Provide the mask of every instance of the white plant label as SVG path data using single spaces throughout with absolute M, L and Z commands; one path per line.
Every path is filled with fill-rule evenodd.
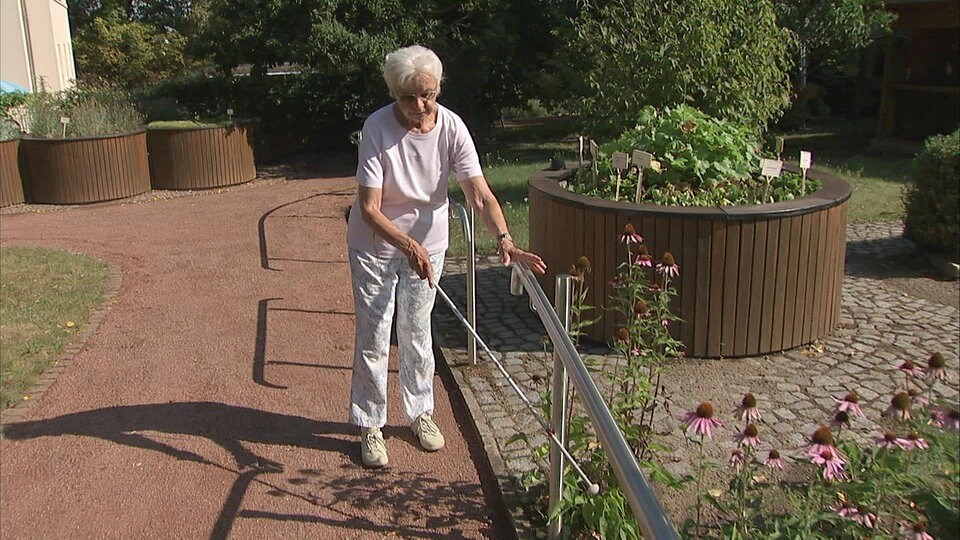
M 782 169 L 783 162 L 780 160 L 761 158 L 761 174 L 765 177 L 770 178 L 779 177 Z
M 60 118 L 60 122 L 65 125 L 70 123 L 71 119 L 68 117 L 65 116 Z
M 628 166 L 628 155 L 623 152 L 614 152 L 612 155 L 612 160 L 614 168 L 621 170 L 625 170 Z
M 594 140 L 591 139 L 589 145 L 591 157 L 594 161 L 597 159 L 597 155 L 599 150 L 599 148 L 597 144 Z
M 654 157 L 650 153 L 635 149 L 633 152 L 633 156 L 632 160 L 635 165 L 642 168 L 650 168 Z
M 801 169 L 810 169 L 812 162 L 812 156 L 811 152 L 807 151 L 800 151 L 800 156 L 799 160 Z
M 578 139 L 579 145 L 579 149 L 578 153 L 579 157 L 579 164 L 581 168 L 583 167 L 584 145 L 584 137 L 579 135 Z
M 228 108 L 227 111 L 226 110 L 228 116 L 233 116 L 234 112 L 235 111 L 231 108 Z

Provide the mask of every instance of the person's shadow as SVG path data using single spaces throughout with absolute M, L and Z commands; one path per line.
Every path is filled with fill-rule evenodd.
M 141 432 L 156 432 L 169 434 L 192 435 L 209 439 L 229 452 L 240 469 L 251 467 L 263 470 L 281 471 L 283 466 L 255 454 L 244 446 L 244 442 L 281 445 L 343 453 L 355 461 L 355 441 L 328 436 L 355 434 L 356 428 L 345 423 L 318 421 L 302 417 L 267 412 L 250 408 L 211 402 L 184 402 L 123 406 L 98 409 L 68 414 L 48 419 L 2 425 L 2 437 L 9 440 L 21 440 L 71 434 L 98 438 L 121 444 L 161 452 L 181 460 L 210 464 L 208 459 L 192 452 L 174 447 L 146 436 Z

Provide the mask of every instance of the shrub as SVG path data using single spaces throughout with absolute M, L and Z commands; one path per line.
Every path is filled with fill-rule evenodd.
M 697 206 L 745 204 L 790 200 L 811 192 L 820 187 L 817 182 L 807 181 L 804 189 L 797 175 L 785 172 L 769 184 L 760 175 L 760 144 L 752 132 L 731 122 L 713 118 L 690 106 L 683 105 L 658 111 L 652 107 L 642 108 L 636 126 L 622 134 L 618 139 L 603 146 L 598 157 L 597 180 L 593 180 L 592 171 L 582 170 L 570 188 L 575 192 L 611 199 L 615 199 L 617 179 L 610 155 L 618 151 L 630 154 L 634 148 L 650 152 L 662 164 L 662 170 L 648 169 L 644 171 L 641 201 L 664 205 Z M 635 200 L 638 175 L 635 167 L 622 173 L 619 191 L 623 200 Z
M 103 136 L 134 131 L 142 126 L 144 120 L 126 93 L 115 89 L 103 88 L 77 88 L 54 94 L 43 92 L 29 96 L 26 104 L 28 111 L 28 131 L 32 136 L 46 138 Z M 67 116 L 70 120 L 65 129 L 60 120 Z
M 916 158 L 914 164 L 914 183 L 905 190 L 904 198 L 906 210 L 904 236 L 912 241 L 923 251 L 948 255 L 955 261 L 960 259 L 960 216 L 958 212 L 960 203 L 960 128 L 951 134 L 931 137 L 926 140 L 924 149 Z

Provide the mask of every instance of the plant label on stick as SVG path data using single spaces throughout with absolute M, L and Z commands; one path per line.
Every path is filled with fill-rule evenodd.
M 67 125 L 70 123 L 70 118 L 66 116 L 63 116 L 59 118 L 62 125 L 62 137 L 66 138 L 65 137 L 65 134 Z
M 628 165 L 628 155 L 623 152 L 614 152 L 612 155 L 613 166 L 617 169 L 621 171 L 627 169 Z
M 775 142 L 776 152 L 778 161 L 781 158 L 784 148 L 784 137 L 776 137 Z
M 228 116 L 232 118 L 234 111 L 232 108 L 228 108 L 226 111 Z
M 579 158 L 579 166 L 582 170 L 583 165 L 584 149 L 584 138 L 582 135 L 578 137 L 579 148 L 578 152 Z
M 598 184 L 598 168 L 597 157 L 599 149 L 598 145 L 592 138 L 589 142 L 589 148 L 591 156 L 592 167 L 593 175 L 593 184 L 595 188 Z
M 633 152 L 633 156 L 632 160 L 634 164 L 641 168 L 650 168 L 653 159 L 650 153 L 635 149 Z
M 807 170 L 811 167 L 812 161 L 812 156 L 811 152 L 807 151 L 800 151 L 800 167 L 802 172 L 801 185 L 801 193 L 806 194 L 806 182 Z
M 761 173 L 765 178 L 771 179 L 775 177 L 779 177 L 782 169 L 783 162 L 780 160 L 776 160 L 764 158 L 761 158 Z

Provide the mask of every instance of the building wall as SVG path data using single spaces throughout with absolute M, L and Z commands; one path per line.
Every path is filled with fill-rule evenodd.
M 0 78 L 36 91 L 42 87 L 49 91 L 58 91 L 72 87 L 76 76 L 66 0 L 0 0 Z

